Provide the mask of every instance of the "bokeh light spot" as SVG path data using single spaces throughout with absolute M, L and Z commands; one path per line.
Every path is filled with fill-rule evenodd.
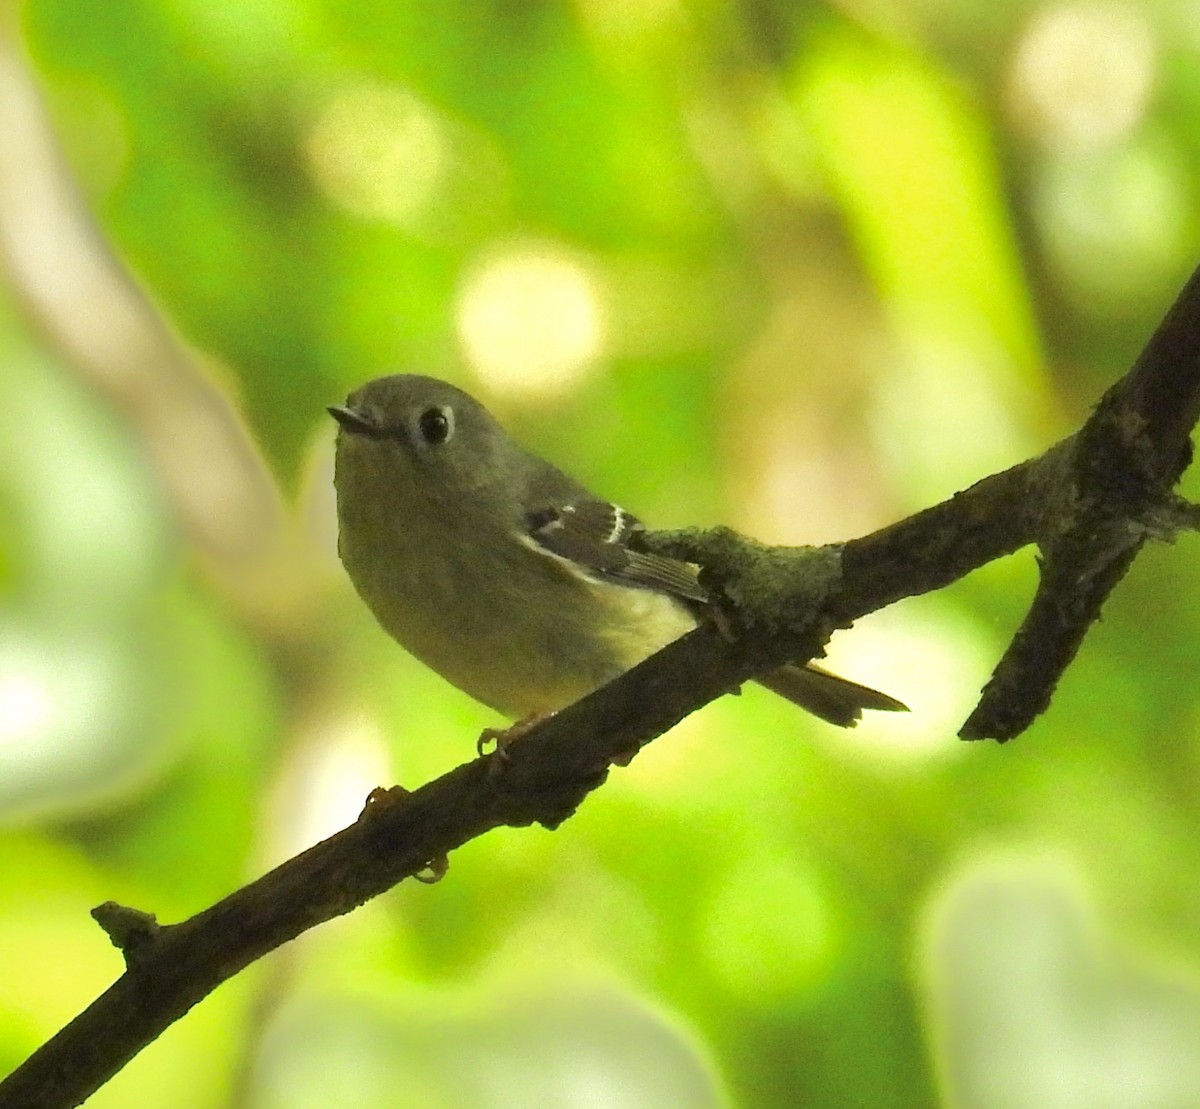
M 515 245 L 482 261 L 464 280 L 457 308 L 457 335 L 468 362 L 489 389 L 535 396 L 556 395 L 573 389 L 594 365 L 605 347 L 605 313 L 597 281 L 583 262 L 558 246 L 540 243 Z
M 96 797 L 127 785 L 145 768 L 148 752 L 143 739 L 145 733 L 130 694 L 135 662 L 120 644 L 109 639 L 75 634 L 52 634 L 29 627 L 0 628 L 0 819 L 7 820 L 46 808 L 73 804 L 83 797 Z
M 363 809 L 367 796 L 374 788 L 395 781 L 384 739 L 375 723 L 366 716 L 352 715 L 312 721 L 303 734 L 281 780 L 276 806 L 278 817 L 270 850 L 270 862 L 283 861 L 354 822 Z
M 0 676 L 0 747 L 20 747 L 35 741 L 50 728 L 55 716 L 54 700 L 48 685 L 32 672 L 10 671 Z
M 403 88 L 378 84 L 362 84 L 342 90 L 330 98 L 318 115 L 307 138 L 306 151 L 314 179 L 336 204 L 357 214 L 407 225 L 418 219 L 445 183 L 450 161 L 448 127 L 431 107 Z
M 858 623 L 851 633 L 833 638 L 823 664 L 835 672 L 887 692 L 909 705 L 910 713 L 866 713 L 858 726 L 823 738 L 843 756 L 861 761 L 875 772 L 909 770 L 918 774 L 925 765 L 964 759 L 969 745 L 950 741 L 969 712 L 999 650 L 986 629 L 940 597 L 914 599 L 906 608 L 883 610 Z
M 1092 149 L 1106 145 L 1130 132 L 1143 117 L 1154 84 L 1157 59 L 1156 43 L 1143 11 L 1123 4 L 1086 2 L 1053 6 L 1041 11 L 1031 23 L 1014 57 L 1011 86 L 1014 108 L 1047 146 Z
M 1083 158 L 1066 157 L 1052 160 L 1039 182 L 1033 210 L 1043 236 L 1047 258 L 1063 292 L 1080 309 L 1091 314 L 1126 313 L 1139 303 L 1157 303 L 1169 294 L 1170 275 L 1186 270 L 1195 249 L 1197 230 L 1195 214 L 1189 210 L 1188 160 L 1166 140 L 1153 135 L 1139 135 L 1135 141 Z

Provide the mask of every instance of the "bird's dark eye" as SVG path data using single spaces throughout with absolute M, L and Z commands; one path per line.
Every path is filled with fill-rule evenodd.
M 447 406 L 427 408 L 420 416 L 417 425 L 421 436 L 427 444 L 436 446 L 445 442 L 453 435 L 454 425 L 453 410 Z

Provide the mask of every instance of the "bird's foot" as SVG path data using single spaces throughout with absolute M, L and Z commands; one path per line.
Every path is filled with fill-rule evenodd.
M 503 763 L 507 758 L 508 748 L 539 724 L 553 716 L 555 712 L 535 712 L 517 721 L 505 728 L 486 728 L 481 732 L 476 745 L 478 755 L 482 757 L 490 753 L 496 756 L 496 762 Z
M 389 787 L 374 787 L 368 795 L 358 819 L 361 821 L 377 819 L 385 808 L 401 805 L 411 796 L 411 791 L 399 785 Z M 427 861 L 424 867 L 412 876 L 421 883 L 434 884 L 447 874 L 449 866 L 448 854 L 441 854 Z

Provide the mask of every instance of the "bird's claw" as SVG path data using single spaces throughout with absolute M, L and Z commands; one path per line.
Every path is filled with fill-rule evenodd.
M 496 773 L 508 759 L 508 750 L 511 745 L 526 735 L 535 727 L 553 715 L 553 712 L 536 712 L 517 721 L 505 728 L 486 727 L 481 733 L 476 744 L 477 754 L 481 757 L 490 754 L 495 756 L 492 765 Z
M 411 791 L 400 785 L 388 787 L 374 787 L 367 797 L 358 820 L 373 820 L 380 816 L 384 808 L 404 803 L 411 795 Z M 441 880 L 449 869 L 449 856 L 443 853 L 428 860 L 420 871 L 412 875 L 416 880 L 425 884 L 433 884 Z

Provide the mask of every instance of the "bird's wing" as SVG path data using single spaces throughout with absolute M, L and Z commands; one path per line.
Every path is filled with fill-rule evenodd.
M 532 512 L 526 518 L 529 540 L 547 554 L 564 560 L 587 575 L 630 586 L 668 593 L 690 601 L 706 602 L 710 599 L 699 583 L 697 566 L 664 556 L 635 550 L 628 545 L 630 537 L 645 529 L 638 519 L 615 505 L 599 500 L 580 500 L 572 503 L 547 506 Z
M 582 499 L 537 510 L 526 517 L 528 541 L 534 548 L 569 564 L 575 570 L 591 577 L 670 594 L 683 600 L 693 611 L 710 600 L 698 581 L 698 568 L 689 563 L 629 548 L 629 538 L 645 528 L 637 519 L 616 506 L 596 499 Z M 809 664 L 804 667 L 786 665 L 757 681 L 830 723 L 848 728 L 858 721 L 863 710 L 908 711 L 906 706 L 890 696 L 842 678 Z

